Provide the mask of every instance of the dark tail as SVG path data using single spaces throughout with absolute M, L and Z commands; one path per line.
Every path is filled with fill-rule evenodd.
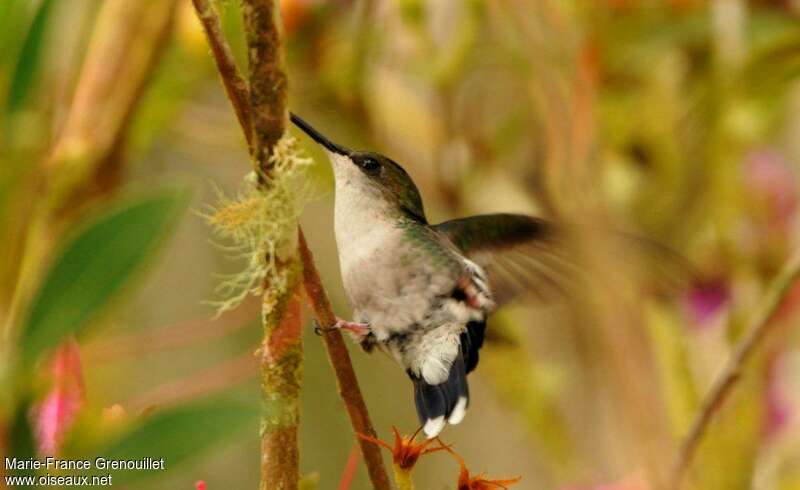
M 477 365 L 479 360 L 479 351 L 483 345 L 486 326 L 485 321 L 470 321 L 467 325 L 465 331 L 460 336 L 460 345 L 466 368 L 466 373 L 473 371 Z
M 465 362 L 460 350 L 458 355 L 452 366 L 447 381 L 437 385 L 430 385 L 421 378 L 409 373 L 414 385 L 415 404 L 420 422 L 427 437 L 431 438 L 437 436 L 444 427 L 446 423 L 457 424 L 464 418 L 469 401 L 469 392 L 467 383 Z

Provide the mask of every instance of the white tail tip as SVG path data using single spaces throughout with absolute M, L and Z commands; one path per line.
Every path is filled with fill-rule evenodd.
M 428 419 L 423 426 L 423 430 L 428 439 L 438 436 L 443 429 L 445 425 L 445 420 L 444 416 L 440 416 L 433 419 Z
M 455 425 L 461 422 L 464 418 L 466 414 L 467 403 L 468 401 L 466 397 L 460 397 L 457 403 L 453 409 L 449 418 L 448 419 L 448 424 Z

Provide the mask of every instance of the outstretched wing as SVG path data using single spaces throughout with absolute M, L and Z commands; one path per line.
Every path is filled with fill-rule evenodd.
M 489 214 L 448 221 L 434 226 L 436 230 L 444 235 L 470 259 L 482 266 L 487 272 L 496 301 L 501 304 L 522 295 L 531 295 L 545 302 L 573 294 L 578 281 L 582 278 L 583 263 L 580 250 L 575 239 L 575 230 L 546 220 L 518 214 Z M 659 289 L 674 289 L 694 273 L 685 259 L 667 247 L 653 241 L 625 233 L 598 231 L 596 237 L 611 243 L 609 249 L 620 255 L 616 259 L 641 261 L 640 267 L 650 279 L 654 279 Z
M 566 233 L 556 225 L 545 220 L 517 214 L 489 214 L 453 220 L 434 225 L 434 229 L 446 236 L 462 253 L 485 269 L 488 274 L 495 300 L 501 304 L 523 294 L 531 294 L 544 302 L 568 294 L 571 282 L 577 277 L 577 262 L 568 249 Z

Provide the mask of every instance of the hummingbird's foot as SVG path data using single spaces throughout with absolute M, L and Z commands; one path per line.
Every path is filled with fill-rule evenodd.
M 371 332 L 369 323 L 363 323 L 347 321 L 337 317 L 337 322 L 331 327 L 321 327 L 315 320 L 315 325 L 314 332 L 318 335 L 322 335 L 333 330 L 338 330 L 347 332 L 354 341 L 361 343 Z
M 363 323 L 347 321 L 339 318 L 333 328 L 346 331 L 355 342 L 360 343 L 371 333 L 371 331 L 369 323 Z
M 336 323 L 329 330 L 343 330 L 349 334 L 351 339 L 360 344 L 371 332 L 369 327 L 369 323 L 350 322 L 337 317 Z

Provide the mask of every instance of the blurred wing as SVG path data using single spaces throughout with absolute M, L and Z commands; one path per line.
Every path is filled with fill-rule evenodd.
M 648 288 L 647 293 L 659 295 L 672 294 L 686 289 L 690 282 L 697 281 L 699 274 L 686 258 L 671 248 L 654 240 L 624 232 L 612 232 L 605 231 L 603 238 L 608 241 L 614 254 L 612 258 L 620 263 L 632 266 L 639 282 Z
M 511 214 L 490 214 L 453 220 L 434 225 L 434 229 L 446 236 L 465 256 L 485 269 L 488 275 L 495 301 L 501 304 L 522 295 L 531 295 L 537 299 L 546 302 L 568 295 L 576 278 L 578 270 L 575 254 L 570 252 L 565 232 L 551 222 L 523 215 Z
M 448 221 L 434 226 L 436 230 L 443 234 L 471 260 L 483 267 L 488 274 L 495 300 L 500 304 L 522 296 L 529 296 L 547 302 L 574 295 L 577 286 L 586 274 L 582 254 L 574 238 L 576 234 L 571 228 L 541 219 L 518 214 L 490 214 Z M 607 242 L 614 259 L 628 265 L 636 265 L 633 269 L 644 274 L 643 280 L 654 284 L 657 291 L 675 291 L 693 276 L 692 268 L 684 258 L 669 248 L 651 240 L 626 233 L 599 231 L 596 236 L 598 240 Z

